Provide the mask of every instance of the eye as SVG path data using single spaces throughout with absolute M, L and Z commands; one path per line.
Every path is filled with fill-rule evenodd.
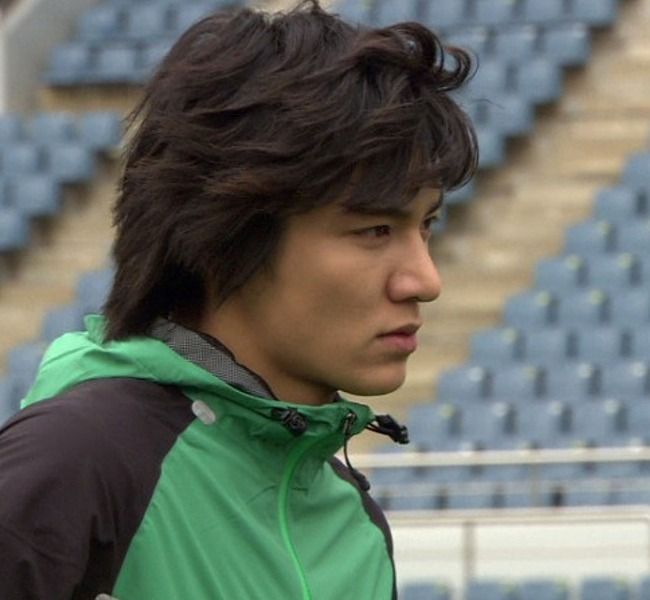
M 360 236 L 375 238 L 381 238 L 389 236 L 391 232 L 391 227 L 388 225 L 376 225 L 376 226 L 365 228 L 356 232 Z
M 422 229 L 423 233 L 427 238 L 432 235 L 437 224 L 440 220 L 440 216 L 437 212 L 436 214 L 430 216 L 425 219 L 422 224 Z

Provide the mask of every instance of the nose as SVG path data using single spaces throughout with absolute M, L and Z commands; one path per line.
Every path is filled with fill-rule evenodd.
M 393 273 L 389 281 L 389 296 L 392 301 L 397 302 L 409 301 L 428 302 L 436 300 L 441 292 L 441 279 L 437 268 L 429 252 L 428 244 L 421 239 L 406 252 L 399 266 Z

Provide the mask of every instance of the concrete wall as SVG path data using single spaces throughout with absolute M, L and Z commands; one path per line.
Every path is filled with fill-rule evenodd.
M 0 25 L 0 112 L 14 111 L 29 112 L 37 108 L 37 93 L 49 54 L 55 45 L 70 38 L 78 15 L 92 5 L 96 4 L 97 0 L 21 0 L 8 12 L 7 17 Z

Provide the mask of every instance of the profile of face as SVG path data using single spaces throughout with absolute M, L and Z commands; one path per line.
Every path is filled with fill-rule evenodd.
M 397 211 L 370 213 L 349 212 L 339 204 L 330 204 L 290 218 L 277 252 L 269 268 L 260 271 L 204 321 L 203 328 L 217 337 L 232 350 L 237 360 L 263 377 L 280 399 L 290 402 L 320 404 L 330 401 L 336 390 L 357 395 L 379 395 L 394 391 L 404 382 L 408 357 L 416 350 L 416 333 L 421 324 L 420 303 L 436 300 L 442 284 L 428 248 L 431 227 L 439 206 L 439 191 L 424 187 L 407 206 Z

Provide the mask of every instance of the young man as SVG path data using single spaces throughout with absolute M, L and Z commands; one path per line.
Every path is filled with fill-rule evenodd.
M 117 599 L 122 600 L 241 600 L 247 599 L 378 600 L 396 597 L 390 533 L 360 474 L 332 456 L 366 427 L 405 443 L 405 431 L 388 417 L 375 417 L 369 407 L 342 399 L 338 392 L 366 395 L 385 394 L 401 386 L 421 321 L 419 305 L 437 298 L 441 284 L 426 243 L 444 191 L 464 183 L 476 168 L 476 140 L 466 116 L 447 95 L 469 76 L 469 56 L 457 49 L 444 50 L 430 30 L 411 22 L 377 30 L 354 28 L 322 10 L 314 0 L 283 16 L 246 10 L 209 16 L 182 36 L 151 81 L 135 116 L 116 208 L 115 279 L 103 316 L 88 317 L 86 332 L 65 335 L 50 346 L 23 410 L 0 433 L 0 596 L 5 600 Z

